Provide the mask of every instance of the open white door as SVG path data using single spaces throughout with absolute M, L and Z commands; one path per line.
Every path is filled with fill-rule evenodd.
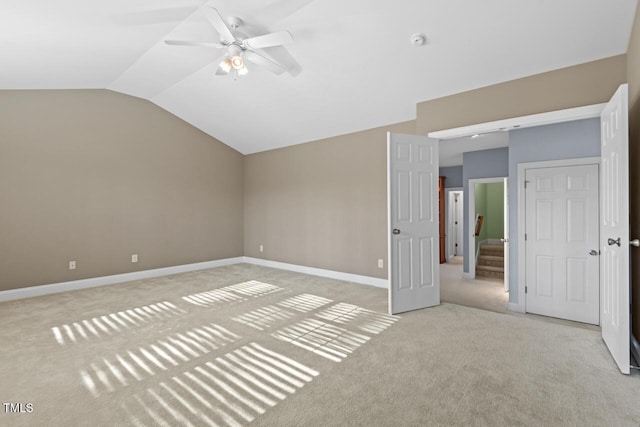
M 505 292 L 509 292 L 509 208 L 508 185 L 508 178 L 504 178 L 504 203 L 503 220 L 504 224 L 503 233 L 504 238 L 502 239 L 504 244 L 504 288 Z
M 439 253 L 438 154 L 438 140 L 422 136 L 394 134 L 388 133 L 388 199 L 389 237 L 389 312 L 393 314 L 438 305 L 440 301 L 439 274 Z
M 626 374 L 630 374 L 630 325 L 629 312 L 630 308 L 629 275 L 630 270 L 629 255 L 629 185 L 628 168 L 629 164 L 628 151 L 628 84 L 620 86 L 601 114 L 601 159 L 602 173 L 600 177 L 601 195 L 601 253 L 600 262 L 601 288 L 601 317 L 602 337 L 621 371 Z

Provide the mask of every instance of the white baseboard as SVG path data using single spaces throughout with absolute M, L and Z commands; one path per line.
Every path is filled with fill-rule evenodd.
M 147 270 L 58 283 L 8 290 L 0 292 L 0 302 L 39 296 L 127 282 L 144 279 L 213 268 L 242 263 L 247 263 L 324 277 L 388 289 L 388 280 L 372 277 L 285 263 L 249 257 L 237 257 L 232 258 Z
M 525 311 L 524 306 L 518 303 L 509 302 L 507 305 L 507 310 L 514 312 L 521 313 L 525 313 Z
M 245 262 L 257 265 L 296 272 L 306 274 L 334 279 L 340 280 L 387 289 L 389 288 L 389 283 L 388 279 L 382 279 L 373 277 L 335 271 L 279 262 L 249 257 L 244 257 Z
M 218 267 L 236 264 L 244 262 L 244 257 L 231 258 L 176 266 L 120 274 L 79 280 L 16 289 L 0 291 L 0 302 L 39 296 L 63 292 L 83 289 L 126 282 L 143 279 L 163 276 Z
M 463 278 L 468 279 L 475 279 L 475 273 L 467 272 L 463 272 L 462 275 Z

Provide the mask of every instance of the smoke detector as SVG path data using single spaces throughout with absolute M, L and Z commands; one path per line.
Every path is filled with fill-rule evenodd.
M 426 42 L 426 36 L 423 34 L 415 34 L 410 37 L 410 41 L 411 43 L 414 47 L 418 47 L 423 46 Z

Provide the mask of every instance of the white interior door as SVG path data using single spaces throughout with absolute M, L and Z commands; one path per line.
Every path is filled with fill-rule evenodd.
M 599 203 L 598 199 L 599 187 L 598 164 L 526 169 L 525 207 L 526 295 L 526 312 L 599 325 Z
M 601 225 L 602 247 L 601 264 L 602 300 L 601 306 L 602 318 L 602 337 L 622 373 L 630 374 L 630 370 L 629 267 L 629 220 L 628 201 L 629 197 L 628 156 L 628 88 L 625 84 L 620 86 L 603 111 L 601 117 L 601 204 L 602 220 Z
M 438 192 L 438 140 L 420 136 L 394 134 L 388 133 L 388 194 L 389 242 L 389 312 L 393 314 L 438 305 L 440 301 L 439 276 L 439 215 Z
M 504 195 L 503 204 L 504 202 L 503 220 L 504 224 L 503 229 L 504 256 L 503 260 L 504 266 L 504 288 L 505 292 L 509 292 L 509 209 L 508 186 L 508 178 L 504 178 Z

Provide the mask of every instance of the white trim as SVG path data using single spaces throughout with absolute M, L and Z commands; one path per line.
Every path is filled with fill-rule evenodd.
M 526 255 L 524 241 L 524 236 L 526 227 L 525 192 L 520 190 L 524 188 L 526 172 L 529 169 L 574 166 L 594 164 L 600 164 L 600 157 L 588 157 L 582 158 L 567 159 L 535 162 L 518 163 L 518 176 L 516 192 L 517 192 L 518 246 L 518 300 L 515 304 L 520 307 L 523 313 L 526 312 L 526 300 L 525 293 L 526 271 L 525 267 L 526 263 Z M 513 236 L 513 230 L 509 231 Z
M 468 224 L 468 247 L 466 248 L 466 252 L 469 259 L 469 273 L 472 277 L 470 278 L 475 278 L 475 272 L 477 260 L 475 250 L 475 223 L 472 224 L 473 218 L 475 218 L 475 184 L 490 183 L 503 183 L 506 177 L 492 177 L 490 178 L 476 178 L 468 179 L 468 196 L 467 200 Z
M 516 128 L 523 128 L 578 120 L 599 117 L 607 103 L 604 103 L 542 113 L 501 120 L 472 125 L 432 132 L 427 135 L 430 137 L 440 139 L 449 139 L 505 130 L 510 130 Z
M 244 257 L 244 262 L 267 267 L 291 271 L 311 275 L 329 278 L 387 289 L 389 288 L 389 280 L 373 277 L 335 271 L 286 263 L 249 257 Z
M 39 296 L 63 292 L 78 290 L 133 281 L 143 279 L 163 276 L 218 267 L 236 264 L 244 262 L 244 257 L 231 258 L 162 268 L 105 276 L 29 287 L 0 291 L 0 302 Z
M 392 264 L 392 239 L 391 235 L 392 231 L 392 199 L 391 176 L 391 132 L 387 132 L 386 153 L 386 167 L 387 189 L 387 263 L 387 267 L 388 309 L 388 313 L 392 313 L 391 288 L 392 272 L 395 267 Z
M 297 265 L 249 257 L 232 258 L 182 265 L 161 268 L 72 281 L 0 291 L 0 302 L 27 298 L 108 285 L 116 284 L 149 278 L 207 269 L 242 263 L 247 263 L 323 277 L 388 289 L 389 285 L 389 280 L 372 277 Z
M 468 279 L 475 279 L 475 273 L 476 272 L 472 273 L 463 272 L 462 275 L 463 278 Z

